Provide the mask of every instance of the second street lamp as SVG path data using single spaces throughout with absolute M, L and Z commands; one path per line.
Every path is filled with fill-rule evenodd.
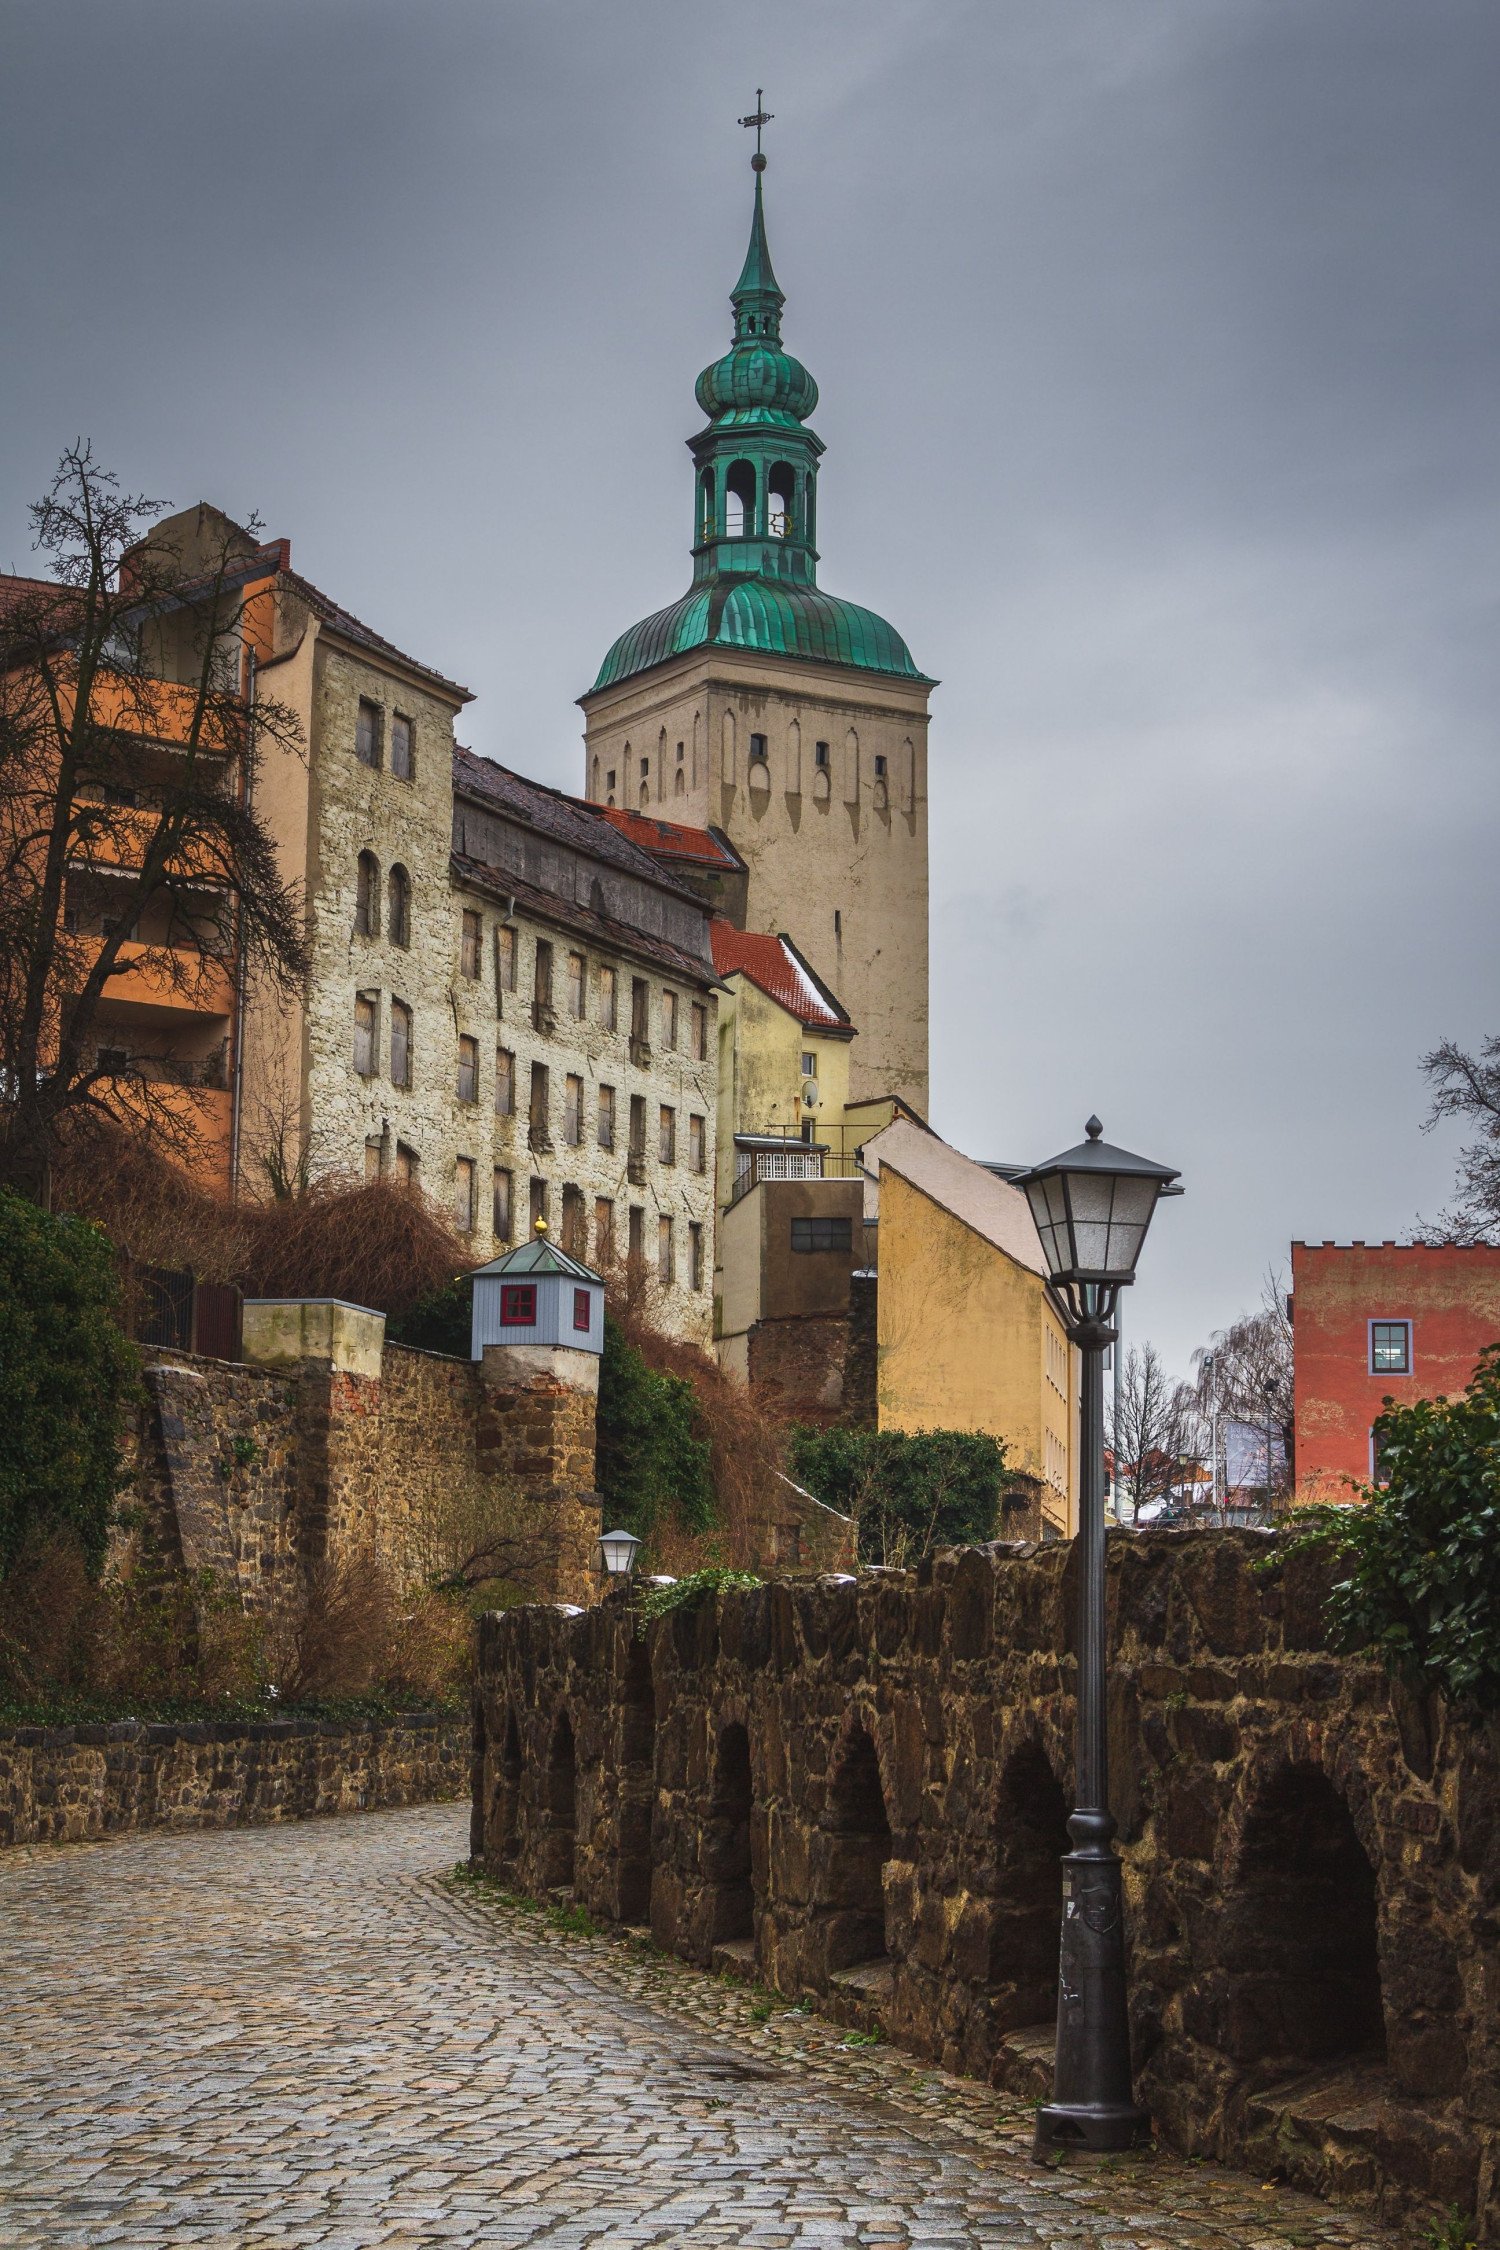
M 1075 1808 L 1068 1825 L 1073 1848 L 1065 1857 L 1054 2096 L 1037 2114 L 1036 2152 L 1072 2146 L 1098 2150 L 1127 2149 L 1147 2136 L 1150 2118 L 1133 2100 L 1126 1987 L 1121 1868 L 1113 1846 L 1115 1824 L 1108 1808 L 1106 1664 L 1103 1359 L 1116 1334 L 1113 1324 L 1119 1289 L 1131 1283 L 1151 1216 L 1161 1195 L 1179 1193 L 1177 1171 L 1103 1143 L 1101 1122 L 1090 1117 L 1085 1142 L 1021 1176 L 1054 1289 L 1066 1309 L 1070 1336 L 1082 1353 L 1078 1552 L 1077 1706 Z

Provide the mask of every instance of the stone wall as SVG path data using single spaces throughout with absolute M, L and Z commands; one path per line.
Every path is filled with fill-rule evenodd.
M 0 1730 L 0 1846 L 89 1840 L 129 1830 L 220 1828 L 458 1798 L 470 1784 L 470 1722 L 443 1714 L 411 1714 L 388 1720 L 301 1720 L 148 1725 L 136 1721 L 63 1727 L 14 1727 Z
M 642 1642 L 621 1599 L 574 1617 L 535 1606 L 482 1621 L 478 1664 L 474 1848 L 505 1881 L 535 1892 L 570 1884 L 593 1913 L 649 1920 L 659 1944 L 699 1963 L 737 1966 L 954 2067 L 1033 2096 L 1049 2085 L 1065 1821 L 1072 1790 L 1072 1546 L 1018 1546 L 941 1555 L 926 1572 L 773 1584 L 661 1619 Z M 1132 2027 L 1139 2090 L 1168 2141 L 1403 2215 L 1453 2203 L 1479 2213 L 1482 2241 L 1500 2242 L 1500 1729 L 1394 1688 L 1370 1662 L 1330 1655 L 1321 1624 L 1324 1582 L 1315 1561 L 1278 1555 L 1268 1535 L 1228 1532 L 1110 1537 L 1112 1792 L 1126 1874 Z

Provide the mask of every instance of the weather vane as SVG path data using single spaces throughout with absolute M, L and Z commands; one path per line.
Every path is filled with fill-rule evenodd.
M 757 173 L 765 170 L 767 161 L 762 151 L 762 130 L 765 124 L 773 121 L 773 113 L 765 112 L 763 104 L 763 88 L 757 88 L 757 106 L 755 112 L 738 120 L 742 127 L 755 129 L 756 135 L 756 147 L 751 166 Z

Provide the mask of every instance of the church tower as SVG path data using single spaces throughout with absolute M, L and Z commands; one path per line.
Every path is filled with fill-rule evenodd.
M 931 680 L 918 671 L 900 635 L 875 613 L 821 590 L 817 581 L 817 485 L 823 444 L 807 424 L 819 397 L 813 377 L 781 344 L 783 297 L 770 261 L 763 207 L 764 158 L 757 151 L 750 246 L 731 298 L 735 324 L 731 348 L 699 376 L 695 394 L 708 423 L 689 443 L 695 474 L 691 587 L 676 603 L 633 626 L 613 644 L 581 705 L 585 713 L 585 793 L 591 801 L 725 833 L 747 864 L 746 928 L 788 934 L 846 1007 L 858 1033 L 850 1054 L 850 1100 L 899 1095 L 925 1116 L 928 1096 L 928 927 L 927 728 Z

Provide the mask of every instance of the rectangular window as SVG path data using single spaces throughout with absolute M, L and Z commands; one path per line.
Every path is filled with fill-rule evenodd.
M 497 929 L 497 971 L 501 990 L 515 991 L 517 986 L 518 934 L 514 925 L 500 924 Z
M 790 1247 L 795 1252 L 849 1252 L 852 1247 L 852 1220 L 847 1217 L 803 1217 L 792 1219 Z
M 689 1160 L 691 1171 L 701 1175 L 706 1171 L 706 1118 L 700 1115 L 689 1114 Z
M 570 952 L 568 959 L 568 992 L 570 1013 L 576 1019 L 583 1019 L 585 1015 L 585 993 L 586 959 L 582 953 Z
M 501 1290 L 500 1324 L 504 1327 L 535 1326 L 537 1314 L 537 1285 L 530 1283 L 503 1283 Z
M 616 1096 L 614 1087 L 601 1084 L 598 1091 L 597 1141 L 600 1149 L 613 1150 L 615 1146 L 616 1126 Z
M 634 1059 L 644 1062 L 650 1060 L 649 1035 L 649 987 L 645 979 L 633 978 L 631 996 L 631 1043 L 635 1054 Z
M 381 1167 L 381 1143 L 377 1140 L 367 1140 L 365 1145 L 364 1160 L 364 1176 L 367 1185 L 379 1180 Z
M 678 995 L 673 991 L 664 989 L 661 996 L 662 1045 L 669 1051 L 676 1050 L 678 1035 Z
M 460 1156 L 455 1163 L 454 1215 L 456 1224 L 461 1231 L 467 1232 L 473 1229 L 475 1217 L 475 1160 Z
M 817 1055 L 811 1051 L 804 1051 L 801 1056 L 801 1072 L 804 1077 L 816 1077 Z
M 512 1238 L 513 1212 L 513 1176 L 508 1168 L 495 1167 L 493 1173 L 493 1232 L 496 1241 L 509 1242 Z
M 618 1008 L 618 973 L 613 966 L 603 965 L 599 972 L 599 1027 L 612 1031 L 617 1030 Z
M 377 996 L 372 994 L 358 994 L 355 999 L 353 1050 L 353 1067 L 358 1075 L 368 1078 L 374 1076 L 377 1065 Z
M 701 1061 L 707 1059 L 707 1033 L 708 1011 L 706 1005 L 694 1002 L 691 1009 L 691 1053 L 694 1060 Z
M 406 1144 L 398 1142 L 395 1163 L 395 1173 L 397 1180 L 404 1184 L 410 1185 L 417 1181 L 420 1167 L 417 1152 Z
M 884 779 L 887 775 L 887 757 L 883 754 L 876 754 L 874 758 L 874 773 L 876 779 Z
M 1370 1324 L 1370 1373 L 1375 1374 L 1409 1374 L 1411 1370 L 1411 1325 L 1409 1321 L 1373 1320 Z
M 538 1176 L 532 1176 L 529 1181 L 528 1208 L 529 1232 L 534 1236 L 538 1219 L 547 1220 L 549 1216 L 548 1186 L 546 1180 Z
M 478 981 L 482 972 L 482 915 L 475 910 L 463 910 L 461 926 L 461 973 L 467 980 Z
M 587 1228 L 585 1199 L 581 1190 L 572 1184 L 564 1186 L 562 1200 L 561 1247 L 567 1255 L 580 1259 L 587 1255 Z
M 583 1081 L 580 1076 L 569 1074 L 565 1079 L 565 1102 L 564 1137 L 568 1145 L 576 1147 L 581 1144 L 583 1136 Z
M 662 1216 L 658 1223 L 658 1281 L 663 1286 L 672 1286 L 675 1279 L 674 1222 L 670 1216 Z
M 762 733 L 751 733 L 749 740 L 749 758 L 751 763 L 767 762 L 768 738 Z
M 587 1334 L 591 1326 L 592 1304 L 592 1293 L 588 1287 L 574 1289 L 573 1298 L 573 1331 Z
M 631 1205 L 628 1214 L 628 1256 L 631 1263 L 639 1266 L 644 1258 L 644 1221 L 645 1215 L 643 1207 Z
M 612 1198 L 598 1197 L 594 1205 L 594 1243 L 596 1264 L 606 1268 L 615 1257 L 615 1206 Z
M 533 1148 L 549 1148 L 550 1073 L 547 1066 L 533 1062 L 531 1070 L 529 1117 L 530 1139 Z
M 458 1101 L 473 1104 L 478 1098 L 478 1042 L 474 1037 L 460 1036 L 458 1043 L 456 1090 Z
M 391 752 L 390 769 L 393 776 L 408 781 L 413 778 L 413 734 L 412 721 L 406 716 L 398 713 L 393 716 L 391 730 Z
M 815 746 L 815 764 L 818 769 L 827 770 L 830 763 L 830 747 L 828 741 L 816 741 Z
M 630 1103 L 629 1136 L 629 1153 L 632 1158 L 644 1160 L 645 1146 L 645 1101 L 643 1096 L 632 1096 Z
M 662 1104 L 659 1114 L 659 1161 L 664 1165 L 674 1165 L 676 1160 L 675 1147 L 676 1114 L 673 1108 Z
M 496 1050 L 495 1114 L 501 1118 L 514 1115 L 516 1104 L 516 1060 L 513 1052 L 502 1047 Z
M 538 1006 L 551 1006 L 553 995 L 553 948 L 550 942 L 538 939 L 535 950 L 533 997 Z
M 380 706 L 362 698 L 358 704 L 356 724 L 356 752 L 359 762 L 372 769 L 379 769 L 382 761 L 382 712 Z
M 406 1004 L 393 1000 L 391 1010 L 390 1073 L 393 1085 L 408 1089 L 412 1083 L 412 1011 Z
M 689 1245 L 689 1282 L 692 1290 L 697 1293 L 703 1289 L 703 1226 L 697 1222 L 690 1222 L 688 1227 Z

